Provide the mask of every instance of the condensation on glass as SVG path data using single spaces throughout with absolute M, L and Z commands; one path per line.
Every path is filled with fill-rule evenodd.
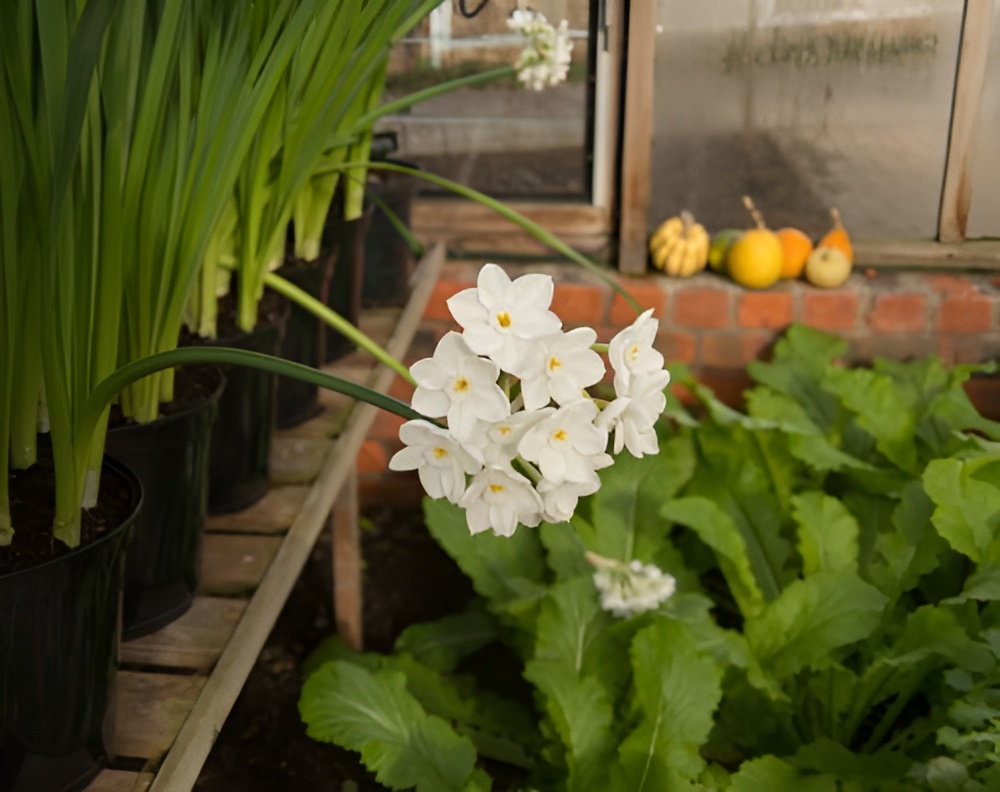
M 550 197 L 578 198 L 588 190 L 587 111 L 588 94 L 586 76 L 590 3 L 579 0 L 534 0 L 529 5 L 555 25 L 566 18 L 574 41 L 573 64 L 568 83 L 539 92 L 528 90 L 510 80 L 455 91 L 424 102 L 404 114 L 388 117 L 378 128 L 397 131 L 399 149 L 394 156 L 494 196 L 512 198 Z M 514 0 L 489 0 L 474 18 L 465 19 L 454 2 L 445 2 L 394 48 L 384 99 L 388 101 L 454 77 L 513 63 L 520 50 L 520 37 L 508 29 L 506 20 L 517 4 Z M 468 0 L 466 7 L 473 11 L 482 0 Z
M 1000 237 L 1000 0 L 994 0 L 985 82 L 979 112 L 975 141 L 975 153 L 972 168 L 972 192 L 967 237 Z
M 659 0 L 655 64 L 654 139 L 650 226 L 686 207 L 712 230 L 749 224 L 740 196 L 750 194 L 773 227 L 793 225 L 817 236 L 829 227 L 829 207 L 838 206 L 853 235 L 871 238 L 932 238 L 936 235 L 963 5 L 959 0 L 761 0 Z

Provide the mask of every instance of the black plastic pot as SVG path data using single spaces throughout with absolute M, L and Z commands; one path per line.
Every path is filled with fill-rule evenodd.
M 66 792 L 83 789 L 97 773 L 109 751 L 114 728 L 115 679 L 125 548 L 141 498 L 140 483 L 123 465 L 107 459 L 104 473 L 118 478 L 130 491 L 129 517 L 103 537 L 40 566 L 0 577 L 0 764 L 0 788 L 6 792 Z
M 209 464 L 208 513 L 217 514 L 239 511 L 257 502 L 268 491 L 268 462 L 275 423 L 276 401 L 276 376 L 260 370 L 241 366 L 225 366 L 226 385 L 219 402 L 218 417 L 212 431 Z M 249 350 L 271 355 L 278 355 L 288 311 L 288 304 L 281 298 L 281 312 L 251 332 L 225 336 L 214 340 L 198 339 L 196 343 Z
M 323 247 L 331 252 L 320 298 L 325 304 L 352 324 L 357 325 L 360 319 L 361 302 L 365 262 L 365 242 L 373 214 L 373 207 L 367 203 L 361 216 L 353 220 L 347 221 L 332 213 L 324 234 Z M 322 336 L 322 361 L 328 364 L 354 351 L 355 345 L 347 337 L 327 325 Z
M 373 198 L 374 212 L 365 242 L 363 274 L 362 304 L 376 306 L 396 306 L 406 304 L 410 290 L 410 283 L 416 264 L 415 258 L 404 238 L 390 220 L 385 208 L 406 226 L 410 225 L 412 204 L 418 189 L 417 178 L 409 174 L 390 171 L 373 170 L 369 173 L 368 192 Z M 414 164 L 389 159 L 385 161 L 416 169 Z
M 171 622 L 190 608 L 199 578 L 203 530 L 207 503 L 208 469 L 212 426 L 215 421 L 225 380 L 218 367 L 200 367 L 176 375 L 191 379 L 189 405 L 149 423 L 120 426 L 109 431 L 105 451 L 127 465 L 139 478 L 145 495 L 137 518 L 135 534 L 127 555 L 125 592 L 123 603 L 123 639 L 127 640 L 148 634 Z
M 324 325 L 318 317 L 292 302 L 280 350 L 280 357 L 315 368 L 321 365 L 321 333 Z M 277 408 L 276 421 L 277 427 L 282 429 L 297 425 L 317 415 L 321 410 L 318 404 L 318 386 L 293 378 L 279 377 L 277 387 Z M 292 261 L 276 273 L 285 278 L 317 299 L 321 298 L 326 269 L 333 265 L 327 260 L 330 256 L 323 256 L 311 262 Z

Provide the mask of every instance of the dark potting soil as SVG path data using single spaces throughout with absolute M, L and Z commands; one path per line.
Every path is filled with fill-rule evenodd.
M 52 529 L 55 512 L 55 470 L 50 446 L 45 437 L 40 437 L 37 462 L 30 469 L 13 471 L 9 479 L 12 523 L 15 531 L 12 544 L 0 548 L 0 575 L 28 569 L 72 552 L 65 544 L 54 538 Z M 82 512 L 81 546 L 100 539 L 129 517 L 133 508 L 131 487 L 120 475 L 106 466 L 102 469 L 98 506 Z
M 189 366 L 174 369 L 174 400 L 160 404 L 160 415 L 164 417 L 182 413 L 194 405 L 200 403 L 214 393 L 221 383 L 218 371 L 210 367 L 200 366 Z M 115 403 L 111 408 L 109 419 L 109 429 L 115 429 L 135 422 L 124 417 L 119 404 Z
M 384 789 L 360 763 L 356 753 L 309 739 L 298 713 L 298 700 L 302 683 L 302 664 L 315 646 L 334 631 L 332 600 L 332 562 L 328 533 L 316 545 L 211 752 L 194 788 L 198 792 L 274 792 L 278 790 L 308 790 L 312 792 L 373 792 Z M 363 522 L 362 542 L 364 555 L 363 606 L 366 650 L 388 651 L 398 635 L 407 625 L 440 617 L 461 609 L 473 594 L 470 583 L 427 533 L 421 513 L 383 509 L 370 513 Z
M 216 327 L 216 338 L 221 342 L 244 334 L 244 330 L 238 325 L 237 295 L 235 287 L 218 300 Z M 283 296 L 269 289 L 265 289 L 262 297 L 258 303 L 257 328 L 282 324 L 289 309 L 289 303 Z M 180 339 L 180 346 L 206 343 L 206 339 L 201 338 L 186 328 L 182 328 Z

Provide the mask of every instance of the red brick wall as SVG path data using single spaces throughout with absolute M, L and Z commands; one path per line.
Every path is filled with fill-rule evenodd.
M 857 273 L 841 289 L 821 290 L 799 281 L 783 283 L 764 291 L 748 291 L 717 275 L 706 273 L 685 280 L 656 275 L 618 280 L 646 308 L 653 307 L 661 322 L 657 346 L 668 360 L 683 361 L 727 403 L 738 405 L 748 381 L 744 368 L 749 361 L 767 356 L 770 345 L 791 322 L 799 322 L 840 335 L 850 343 L 847 363 L 864 363 L 877 356 L 900 360 L 939 355 L 946 364 L 978 362 L 1000 358 L 1000 275 L 907 273 L 895 271 Z M 552 309 L 563 319 L 565 328 L 582 325 L 594 326 L 603 342 L 635 318 L 632 309 L 604 283 L 574 265 L 511 265 L 505 267 L 512 277 L 529 272 L 547 272 L 557 281 Z M 386 461 L 397 448 L 399 420 L 386 416 L 377 420 L 360 460 L 367 499 L 389 497 L 415 503 L 421 494 L 415 479 L 398 474 L 380 475 Z M 438 340 L 455 326 L 445 304 L 447 297 L 474 285 L 480 264 L 448 263 L 437 285 L 406 363 L 431 355 Z M 985 414 L 1000 418 L 996 390 L 975 382 L 969 391 Z M 392 393 L 407 400 L 410 389 L 400 380 Z

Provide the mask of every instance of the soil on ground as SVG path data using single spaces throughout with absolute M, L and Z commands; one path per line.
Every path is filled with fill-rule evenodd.
M 371 792 L 384 789 L 359 762 L 357 754 L 308 738 L 297 709 L 302 680 L 301 667 L 314 647 L 333 632 L 332 563 L 328 533 L 316 545 L 211 752 L 194 788 L 195 792 L 281 792 L 285 790 L 308 790 L 312 792 Z M 365 650 L 388 651 L 399 633 L 410 624 L 440 617 L 459 609 L 473 595 L 468 581 L 428 534 L 421 513 L 383 509 L 367 514 L 363 521 Z

